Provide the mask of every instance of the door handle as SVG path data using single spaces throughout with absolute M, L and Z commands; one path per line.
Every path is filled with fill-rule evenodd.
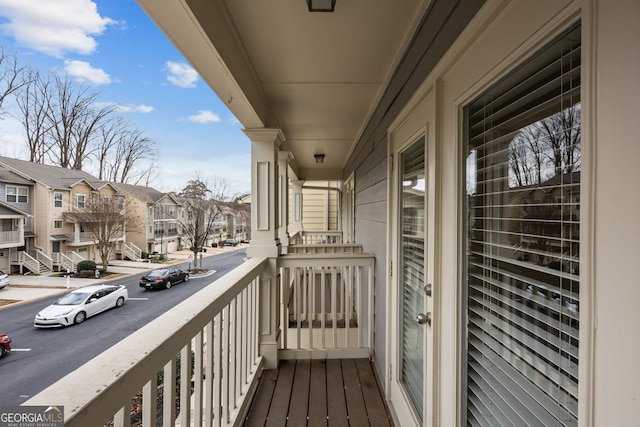
M 416 318 L 417 323 L 421 325 L 422 325 L 426 324 L 431 325 L 432 321 L 432 316 L 431 312 L 427 312 L 426 314 L 422 313 L 419 313 Z

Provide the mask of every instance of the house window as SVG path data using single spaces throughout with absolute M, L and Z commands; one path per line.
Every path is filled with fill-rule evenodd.
M 63 204 L 63 194 L 59 192 L 55 192 L 54 195 L 54 207 L 58 208 L 62 208 Z
M 62 229 L 63 225 L 63 224 L 62 220 L 54 220 L 54 229 Z
M 111 203 L 111 197 L 107 196 L 103 196 L 102 199 L 102 203 L 104 207 L 108 207 Z
M 466 305 L 464 369 L 465 377 L 466 425 L 553 425 L 574 426 L 578 424 L 579 281 L 579 200 L 581 167 L 580 26 L 576 25 L 494 85 L 464 108 L 465 152 L 468 157 L 466 168 L 465 229 L 465 248 L 463 281 Z M 570 205 L 561 194 L 577 202 Z
M 6 201 L 13 203 L 28 203 L 28 187 L 8 186 L 6 188 Z
M 86 195 L 84 194 L 76 194 L 76 208 L 80 209 L 84 209 L 86 206 Z

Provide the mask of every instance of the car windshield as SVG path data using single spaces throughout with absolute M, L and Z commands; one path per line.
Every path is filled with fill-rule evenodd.
M 82 303 L 86 298 L 90 294 L 86 293 L 82 293 L 74 292 L 75 293 L 70 293 L 63 296 L 59 298 L 55 305 L 77 305 Z

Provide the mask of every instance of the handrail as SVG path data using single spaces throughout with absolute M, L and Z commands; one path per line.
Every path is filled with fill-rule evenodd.
M 143 389 L 143 425 L 155 425 L 156 411 L 161 410 L 166 423 L 172 426 L 176 416 L 175 410 L 176 356 L 180 352 L 181 373 L 191 372 L 192 353 L 194 357 L 194 392 L 191 396 L 191 376 L 181 376 L 179 421 L 181 426 L 211 424 L 214 419 L 222 425 L 234 424 L 234 419 L 246 411 L 247 400 L 257 383 L 257 376 L 262 365 L 262 358 L 258 355 L 259 287 L 260 276 L 265 264 L 265 259 L 252 258 L 110 348 L 27 401 L 24 405 L 50 405 L 52 401 L 65 407 L 65 427 L 81 427 L 103 425 L 113 417 L 115 426 L 129 425 L 128 419 L 131 399 L 139 390 Z M 162 408 L 156 408 L 157 371 L 164 369 L 164 403 Z
M 51 270 L 53 270 L 53 259 L 40 250 L 36 249 L 35 252 L 35 257 L 37 261 L 44 265 Z
M 71 258 L 60 252 L 56 252 L 51 255 L 53 255 L 54 265 L 57 265 L 59 270 L 68 270 L 74 272 L 76 268 L 76 264 Z
M 127 257 L 132 260 L 138 260 L 142 257 L 142 253 L 141 249 L 137 247 L 134 243 L 130 242 L 124 242 L 122 246 L 123 253 L 123 257 Z
M 28 268 L 31 272 L 36 274 L 40 274 L 40 263 L 34 258 L 24 251 L 18 251 L 18 261 L 20 265 Z

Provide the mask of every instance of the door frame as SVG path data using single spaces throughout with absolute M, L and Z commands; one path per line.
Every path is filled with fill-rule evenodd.
M 388 196 L 387 257 L 389 261 L 387 267 L 387 311 L 388 315 L 387 344 L 387 398 L 394 412 L 399 425 L 431 427 L 438 424 L 439 396 L 435 393 L 439 388 L 439 324 L 438 317 L 439 311 L 439 258 L 436 252 L 440 244 L 440 236 L 436 229 L 438 210 L 436 204 L 438 200 L 436 137 L 436 85 L 422 88 L 389 128 L 387 144 L 389 163 Z M 398 287 L 399 249 L 398 234 L 399 220 L 399 196 L 398 192 L 399 154 L 420 138 L 424 136 L 425 146 L 425 176 L 426 180 L 425 209 L 425 283 L 432 284 L 432 297 L 425 296 L 425 311 L 432 312 L 432 322 L 430 326 L 426 325 L 424 341 L 426 350 L 424 359 L 423 408 L 423 424 L 419 423 L 399 383 L 399 352 L 397 334 L 400 313 Z

